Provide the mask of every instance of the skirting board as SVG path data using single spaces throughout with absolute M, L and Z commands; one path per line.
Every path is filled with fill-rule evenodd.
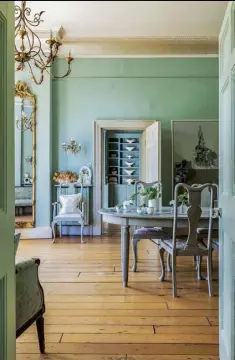
M 38 227 L 34 228 L 30 228 L 26 229 L 27 228 L 17 229 L 14 231 L 19 232 L 21 233 L 21 239 L 51 239 L 52 237 L 52 232 L 51 227 Z

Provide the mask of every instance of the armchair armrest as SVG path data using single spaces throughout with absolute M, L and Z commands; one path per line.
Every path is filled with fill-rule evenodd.
M 38 277 L 38 268 L 40 264 L 40 259 L 19 259 L 15 266 L 16 278 L 16 335 L 17 337 L 27 328 L 28 324 L 34 321 L 45 312 L 45 306 L 44 293 Z

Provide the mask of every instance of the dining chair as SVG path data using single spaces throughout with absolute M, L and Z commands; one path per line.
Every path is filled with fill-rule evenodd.
M 62 238 L 62 222 L 70 222 L 75 223 L 81 226 L 81 243 L 83 243 L 84 220 L 84 216 L 85 212 L 84 213 L 83 191 L 83 187 L 81 183 L 81 189 L 80 193 L 69 195 L 59 195 L 59 202 L 55 202 L 51 205 L 53 205 L 53 220 L 51 225 L 52 229 L 53 237 L 53 243 L 55 242 L 56 236 L 56 225 L 59 224 L 59 233 Z
M 196 256 L 198 257 L 207 256 L 207 275 L 209 296 L 213 296 L 212 279 L 212 232 L 213 220 L 212 213 L 215 185 L 207 183 L 199 186 L 191 186 L 184 183 L 180 183 L 175 186 L 174 195 L 175 200 L 174 207 L 174 216 L 172 237 L 161 239 L 159 245 L 160 259 L 162 272 L 160 278 L 161 282 L 165 279 L 164 251 L 171 255 L 172 261 L 172 273 L 173 297 L 177 297 L 176 267 L 176 258 L 182 256 Z M 177 230 L 180 219 L 180 215 L 178 215 L 178 196 L 180 188 L 184 188 L 188 193 L 188 199 L 189 206 L 187 211 L 188 225 L 189 223 L 187 240 L 177 239 Z M 208 230 L 207 245 L 199 239 L 197 231 L 202 212 L 201 199 L 202 191 L 206 188 L 210 188 L 210 202 L 208 224 Z M 198 273 L 201 271 L 199 263 L 197 269 Z
M 132 238 L 132 242 L 133 260 L 134 260 L 132 270 L 132 271 L 136 273 L 137 267 L 138 258 L 137 245 L 141 239 L 147 239 L 157 244 L 160 239 L 166 236 L 170 233 L 170 229 L 161 227 L 141 227 L 137 228 L 134 228 L 134 230 Z M 155 185 L 161 183 L 158 181 L 156 181 L 149 183 L 140 180 L 135 183 L 135 193 L 137 194 L 136 198 L 135 203 L 136 206 L 143 205 L 144 200 L 142 198 L 142 203 L 138 203 L 139 199 L 139 192 L 144 190 L 147 187 L 151 187 Z M 167 261 L 168 266 L 167 267 L 168 270 L 171 271 L 170 265 Z

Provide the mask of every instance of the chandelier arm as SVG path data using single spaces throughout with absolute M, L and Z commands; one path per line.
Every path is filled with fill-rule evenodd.
M 25 21 L 26 22 L 32 26 L 36 27 L 37 26 L 44 21 L 41 18 L 42 14 L 46 11 L 42 11 L 39 13 L 35 13 L 34 16 L 33 20 L 31 20 L 28 18 L 31 14 L 31 9 L 29 7 L 25 7 L 27 1 L 23 1 L 23 3 L 25 3 L 23 6 L 23 13 Z
M 42 61 L 38 61 L 40 60 L 34 58 L 33 61 L 34 59 L 34 65 L 42 71 L 44 71 L 46 68 L 46 66 L 42 60 L 40 59 Z
M 14 11 L 16 16 L 15 19 L 16 22 L 19 18 L 20 20 L 20 18 L 22 14 L 21 8 L 17 5 L 15 7 L 15 11 Z
M 42 82 L 44 78 L 43 73 L 43 71 L 39 72 L 41 73 L 40 78 L 41 79 L 37 80 L 32 70 L 31 64 L 29 62 L 28 64 L 30 69 L 30 73 L 32 77 L 32 80 L 38 85 L 40 85 Z
M 71 72 L 71 67 L 69 63 L 68 65 L 68 69 L 66 73 L 62 76 L 57 76 L 52 74 L 48 74 L 54 79 L 62 79 L 68 76 Z M 47 69 L 46 71 L 48 72 Z

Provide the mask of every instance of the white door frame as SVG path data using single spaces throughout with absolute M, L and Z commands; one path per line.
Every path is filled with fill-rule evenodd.
M 102 130 L 121 130 L 142 131 L 157 121 L 158 120 L 121 120 L 98 120 L 94 121 L 94 138 L 95 142 L 94 149 L 94 202 L 93 217 L 94 221 L 93 228 L 93 235 L 102 235 L 102 222 L 101 215 L 98 214 L 98 210 L 102 207 L 103 203 L 102 182 L 102 170 L 103 166 L 102 151 L 103 147 Z

